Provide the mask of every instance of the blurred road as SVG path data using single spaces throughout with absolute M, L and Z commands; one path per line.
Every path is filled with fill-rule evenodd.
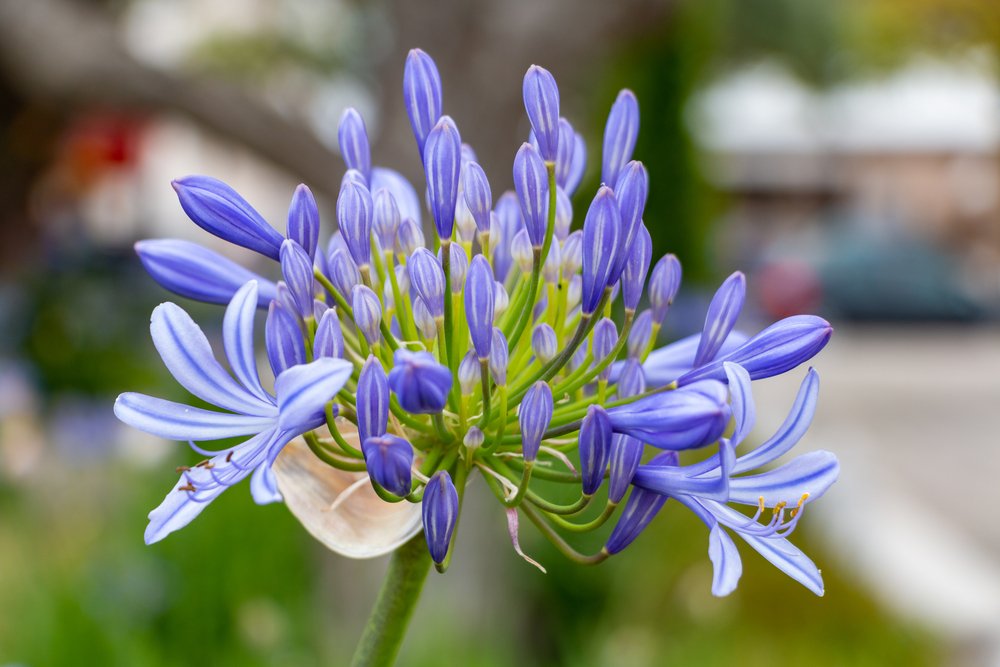
M 850 568 L 894 609 L 957 643 L 957 664 L 1000 665 L 1000 523 L 995 514 L 1000 498 L 1000 328 L 859 328 L 837 327 L 832 343 L 814 362 L 821 375 L 820 406 L 812 429 L 803 442 L 803 449 L 828 449 L 837 452 L 843 466 L 840 481 L 823 500 L 811 508 L 819 517 L 809 525 L 823 531 L 838 562 L 825 565 Z M 765 437 L 776 429 L 792 401 L 801 372 L 790 378 L 755 384 L 759 416 L 757 437 Z

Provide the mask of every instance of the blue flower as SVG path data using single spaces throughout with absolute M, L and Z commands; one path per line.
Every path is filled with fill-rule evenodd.
M 431 414 L 439 412 L 444 408 L 452 382 L 452 375 L 448 368 L 438 363 L 432 355 L 426 352 L 413 353 L 401 348 L 394 353 L 394 365 L 388 376 L 389 384 L 404 410 L 416 414 Z
M 195 397 L 230 412 L 211 411 L 135 393 L 122 393 L 115 403 L 115 415 L 125 423 L 160 437 L 190 441 L 201 441 L 251 435 L 250 439 L 230 449 L 207 453 L 192 443 L 194 448 L 212 458 L 182 472 L 180 479 L 158 508 L 151 511 L 145 537 L 147 543 L 156 542 L 190 522 L 225 489 L 252 474 L 251 490 L 256 503 L 280 501 L 271 466 L 280 451 L 291 439 L 313 429 L 325 422 L 324 407 L 350 377 L 352 366 L 343 360 L 327 358 L 288 368 L 276 376 L 274 397 L 263 389 L 257 371 L 253 342 L 253 319 L 257 303 L 257 284 L 251 281 L 237 292 L 227 308 L 223 333 L 225 352 L 235 379 L 218 362 L 205 335 L 184 310 L 169 302 L 155 308 L 151 322 L 151 336 L 166 366 L 177 381 Z
M 710 529 L 709 554 L 714 566 L 713 594 L 723 596 L 734 590 L 742 572 L 741 561 L 727 530 L 733 531 L 774 565 L 818 595 L 823 595 L 822 577 L 813 562 L 786 539 L 802 517 L 806 505 L 820 498 L 837 479 L 840 465 L 831 452 L 817 451 L 802 455 L 772 470 L 751 475 L 737 476 L 769 464 L 791 450 L 806 432 L 815 410 L 819 381 L 815 371 L 809 370 L 787 420 L 769 440 L 746 454 L 735 458 L 733 450 L 741 444 L 752 428 L 755 416 L 750 389 L 751 377 L 744 368 L 725 362 L 724 369 L 728 376 L 735 422 L 733 437 L 720 441 L 720 453 L 706 460 L 689 466 L 655 465 L 640 466 L 633 478 L 632 485 L 665 498 L 674 498 L 694 512 Z M 756 508 L 756 513 L 749 517 L 729 507 L 729 502 Z M 772 518 L 762 524 L 759 520 L 768 508 Z

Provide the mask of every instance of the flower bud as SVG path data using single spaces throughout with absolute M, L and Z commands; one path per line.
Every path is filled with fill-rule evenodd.
M 580 184 L 586 170 L 587 156 L 586 142 L 580 133 L 575 133 L 574 147 L 572 156 L 572 160 L 566 182 L 563 186 L 568 195 L 572 196 L 576 191 Z
M 537 359 L 543 364 L 548 362 L 556 356 L 558 352 L 558 343 L 557 336 L 552 327 L 544 323 L 535 326 L 532 332 L 531 343 L 532 349 Z
M 648 294 L 655 324 L 661 324 L 664 320 L 667 312 L 679 289 L 682 275 L 681 265 L 676 257 L 672 253 L 662 257 L 655 266 L 650 277 Z
M 640 224 L 634 241 L 629 248 L 621 278 L 623 300 L 626 310 L 634 311 L 638 305 L 642 293 L 646 275 L 651 260 L 652 244 L 650 235 L 644 224 Z
M 439 564 L 443 563 L 447 555 L 458 516 L 459 503 L 457 491 L 447 471 L 440 470 L 431 477 L 425 488 L 422 500 L 422 515 L 425 537 L 432 560 Z
M 636 487 L 630 495 L 614 529 L 606 542 L 604 549 L 610 554 L 618 553 L 627 547 L 645 529 L 660 510 L 666 501 L 667 496 Z M 647 465 L 654 466 L 678 466 L 678 460 L 675 452 L 663 452 L 650 460 Z
M 171 182 L 182 208 L 193 222 L 210 233 L 232 243 L 255 251 L 278 261 L 280 248 L 284 239 L 251 205 L 230 187 L 219 180 L 205 176 L 188 176 Z
M 649 345 L 652 334 L 652 312 L 648 309 L 641 312 L 635 320 L 629 333 L 627 346 L 629 358 L 641 359 Z
M 431 340 L 435 338 L 437 330 L 434 317 L 427 308 L 424 301 L 418 296 L 413 299 L 413 315 L 414 321 L 419 330 L 421 335 L 426 339 Z
M 410 289 L 410 280 L 409 273 L 405 265 L 400 264 L 394 267 L 394 271 L 398 288 L 401 296 L 408 296 Z
M 635 437 L 646 443 L 665 449 L 680 450 L 700 447 L 717 441 L 728 424 L 731 413 L 727 400 L 729 395 L 723 383 L 711 381 L 704 381 L 669 392 L 651 395 L 626 405 L 615 407 L 608 411 L 614 431 Z
M 347 108 L 341 116 L 338 131 L 338 141 L 341 154 L 348 168 L 356 170 L 364 177 L 366 186 L 371 174 L 371 159 L 369 141 L 364 121 L 359 112 L 353 108 Z
M 344 339 L 336 309 L 329 308 L 319 317 L 313 345 L 314 357 L 319 358 L 327 357 L 334 358 L 344 358 Z
M 642 366 L 636 358 L 630 357 L 625 363 L 619 376 L 617 383 L 617 392 L 618 398 L 623 398 L 640 395 L 646 391 L 646 381 Z
M 445 406 L 452 383 L 451 371 L 446 367 L 438 363 L 429 352 L 413 352 L 400 348 L 394 352 L 394 366 L 389 375 L 389 384 L 405 411 L 416 414 L 431 414 L 440 412 Z
M 351 256 L 359 267 L 370 265 L 373 204 L 370 193 L 366 187 L 352 182 L 344 185 L 341 189 L 337 202 L 337 216 L 340 229 Z
M 290 290 L 285 282 L 279 281 L 276 287 L 276 300 L 287 312 L 297 319 L 298 315 L 298 308 L 292 295 Z
M 551 390 L 547 383 L 539 380 L 527 391 L 522 399 L 519 409 L 519 421 L 523 446 L 523 457 L 526 462 L 534 461 L 537 456 L 543 437 L 551 421 L 553 413 L 553 398 Z
M 396 243 L 397 251 L 406 257 L 411 256 L 417 249 L 425 247 L 425 239 L 422 231 L 418 223 L 412 218 L 404 218 L 399 225 L 396 235 Z
M 476 426 L 469 427 L 469 429 L 463 439 L 463 444 L 469 449 L 473 450 L 479 448 L 485 440 L 485 434 Z
M 543 279 L 548 283 L 554 285 L 558 283 L 560 277 L 561 255 L 560 243 L 554 239 L 550 245 L 549 252 L 542 267 L 542 271 Z
M 397 497 L 405 497 L 410 493 L 412 482 L 413 449 L 409 442 L 395 435 L 384 434 L 379 436 L 372 436 L 362 441 L 362 449 L 368 473 L 373 482 Z
M 489 362 L 490 373 L 496 385 L 501 386 L 506 385 L 507 379 L 508 355 L 508 344 L 506 339 L 502 332 L 499 328 L 494 327 L 493 330 Z
M 617 503 L 621 501 L 628 489 L 641 461 L 643 450 L 643 444 L 633 437 L 621 434 L 615 434 L 612 439 L 609 460 L 610 465 L 608 495 L 609 502 Z
M 377 296 L 371 289 L 364 285 L 356 285 L 352 292 L 352 307 L 355 323 L 369 344 L 373 345 L 380 340 L 380 325 L 382 318 L 381 305 Z
M 737 271 L 724 281 L 715 294 L 708 308 L 705 322 L 692 367 L 699 367 L 713 360 L 732 331 L 746 298 L 746 282 L 744 274 Z
M 429 134 L 442 115 L 442 89 L 441 80 L 436 65 L 429 55 L 419 49 L 414 49 L 409 52 L 404 69 L 404 81 L 403 85 L 404 101 L 417 144 L 420 155 L 424 155 L 425 143 Z
M 494 281 L 491 267 L 485 257 L 478 255 L 473 260 L 467 274 L 464 296 L 464 302 L 467 321 L 473 345 L 477 354 L 480 359 L 488 359 L 492 338 L 492 331 L 494 316 Z
M 619 252 L 610 277 L 611 281 L 618 280 L 639 230 L 648 195 L 649 183 L 647 171 L 640 161 L 630 161 L 620 175 L 615 190 L 621 216 L 621 223 L 619 243 Z
M 555 161 L 556 167 L 556 181 L 560 189 L 565 188 L 566 184 L 569 179 L 573 164 L 573 154 L 575 147 L 575 132 L 572 126 L 567 119 L 561 117 L 559 120 L 559 141 L 557 149 Z
M 511 244 L 515 234 L 524 227 L 516 194 L 511 191 L 506 191 L 498 199 L 494 208 L 494 214 L 491 221 L 491 262 L 494 268 L 494 273 L 497 280 L 505 281 L 510 271 L 513 259 L 511 255 Z M 492 224 L 494 220 L 498 224 L 494 228 Z
M 361 283 L 361 277 L 357 267 L 350 255 L 345 250 L 337 250 L 331 255 L 329 263 L 330 277 L 331 282 L 340 294 L 346 298 L 351 295 L 355 286 Z
M 609 187 L 601 186 L 588 211 L 584 224 L 582 249 L 583 259 L 582 312 L 588 315 L 593 313 L 601 299 L 604 289 L 608 285 L 613 263 L 618 252 L 620 229 L 620 215 L 614 193 Z
M 602 182 L 612 186 L 617 183 L 620 172 L 631 158 L 637 139 L 639 127 L 639 109 L 637 100 L 633 92 L 627 89 L 620 92 L 609 113 L 604 134 L 602 158 Z
M 481 381 L 481 365 L 473 351 L 469 351 L 462 359 L 457 372 L 461 393 L 466 396 L 470 396 Z
M 452 237 L 459 186 L 461 163 L 461 141 L 458 130 L 451 118 L 443 115 L 428 136 L 424 149 L 424 162 L 430 207 L 439 238 L 446 240 Z
M 217 253 L 192 242 L 172 239 L 141 240 L 135 244 L 135 249 L 145 269 L 160 285 L 177 294 L 200 301 L 219 304 L 228 304 L 238 290 L 250 280 L 258 281 L 258 307 L 265 308 L 277 297 L 276 285 Z
M 525 226 L 532 246 L 540 248 L 543 244 L 547 225 L 548 195 L 548 179 L 545 165 L 538 153 L 530 144 L 524 142 L 515 157 L 513 171 L 514 184 Z
M 412 218 L 419 224 L 421 220 L 421 203 L 413 186 L 404 176 L 395 170 L 382 167 L 373 167 L 370 180 L 370 191 L 374 193 L 383 188 L 387 189 L 392 195 L 399 210 L 401 218 Z M 382 249 L 391 250 L 391 245 Z
M 467 205 L 460 183 L 459 194 L 456 202 L 455 223 L 455 227 L 457 231 L 457 240 L 463 243 L 467 243 L 471 244 L 475 237 L 477 230 L 476 223 Z
M 586 350 L 585 346 L 580 346 L 572 355 L 567 365 L 570 371 L 575 371 L 583 364 L 586 359 Z
M 571 276 L 567 288 L 567 308 L 571 310 L 572 309 L 579 304 L 582 294 L 582 278 L 579 274 Z
M 555 238 L 561 241 L 565 239 L 569 234 L 573 213 L 572 203 L 569 197 L 562 188 L 557 187 L 556 210 L 554 233 Z
M 832 335 L 833 329 L 827 321 L 819 317 L 808 315 L 797 315 L 780 320 L 751 338 L 735 350 L 702 367 L 694 369 L 677 380 L 679 387 L 708 378 L 725 381 L 726 377 L 723 364 L 728 361 L 742 366 L 749 374 L 753 381 L 781 374 L 812 358 L 826 345 Z
M 359 437 L 362 443 L 372 436 L 381 436 L 386 433 L 387 427 L 390 401 L 389 386 L 386 375 L 380 363 L 375 357 L 370 355 L 359 373 L 356 393 L 357 419 L 357 426 Z
M 442 317 L 444 312 L 445 280 L 442 268 L 434 254 L 422 247 L 416 250 L 410 257 L 407 263 L 410 279 L 411 287 L 423 301 L 433 318 Z
M 533 266 L 533 252 L 528 234 L 525 229 L 522 229 L 515 234 L 510 247 L 510 253 L 512 258 L 521 272 L 527 274 L 531 273 Z
M 463 170 L 463 181 L 464 199 L 479 231 L 484 232 L 489 231 L 490 217 L 492 206 L 492 194 L 486 174 L 479 164 L 473 161 L 467 163 Z
M 397 233 L 401 220 L 400 212 L 394 196 L 387 188 L 380 188 L 375 193 L 373 203 L 373 230 L 378 239 L 382 251 L 389 251 L 393 250 Z
M 315 258 L 317 248 L 320 222 L 318 209 L 315 199 L 307 186 L 300 184 L 294 192 L 288 213 L 287 228 L 287 238 L 296 241 L 307 253 L 311 259 Z
M 549 71 L 533 64 L 526 73 L 523 82 L 523 101 L 542 157 L 547 161 L 556 161 L 559 142 L 559 92 L 555 79 Z
M 593 331 L 592 354 L 595 364 L 603 361 L 613 350 L 618 341 L 619 337 L 615 323 L 611 319 L 604 317 L 595 324 Z M 600 372 L 598 379 L 606 381 L 609 379 L 611 371 L 611 364 L 609 363 L 607 367 Z
M 457 243 L 450 243 L 449 247 L 450 262 L 449 267 L 451 292 L 456 294 L 461 293 L 466 277 L 469 265 L 469 261 L 464 249 Z M 441 249 L 438 250 L 438 260 L 441 261 Z
M 509 296 L 502 282 L 494 281 L 494 286 L 493 290 L 494 294 L 494 322 L 498 321 L 501 316 L 505 313 L 509 305 Z
M 289 239 L 283 242 L 280 251 L 280 259 L 282 274 L 290 292 L 295 310 L 301 318 L 309 317 L 313 313 L 314 287 L 313 263 L 306 251 L 294 240 Z
M 300 328 L 294 317 L 277 301 L 272 300 L 265 325 L 265 344 L 269 361 L 275 378 L 287 369 L 297 365 L 306 363 L 305 347 Z
M 582 422 L 579 434 L 579 450 L 581 470 L 582 490 L 585 495 L 593 495 L 601 486 L 608 463 L 612 437 L 611 425 L 606 411 L 600 405 L 590 405 Z

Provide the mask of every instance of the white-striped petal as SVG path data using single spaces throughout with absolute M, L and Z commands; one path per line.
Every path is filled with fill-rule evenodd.
M 126 424 L 160 437 L 178 440 L 213 440 L 259 433 L 271 427 L 275 421 L 273 417 L 248 416 L 204 410 L 175 402 L 135 393 L 122 393 L 116 401 L 114 410 L 117 417 Z
M 214 405 L 243 414 L 264 416 L 274 414 L 274 406 L 256 397 L 240 385 L 230 376 L 216 359 L 209 343 L 203 332 L 185 311 L 175 304 L 167 302 L 160 305 L 153 311 L 150 328 L 154 343 L 167 368 L 179 383 L 194 395 Z
M 223 336 L 225 352 L 230 366 L 238 379 L 247 390 L 261 400 L 273 404 L 273 400 L 262 387 L 259 377 L 253 341 L 254 318 L 256 313 L 258 287 L 256 281 L 249 281 L 234 296 L 226 310 L 223 323 Z

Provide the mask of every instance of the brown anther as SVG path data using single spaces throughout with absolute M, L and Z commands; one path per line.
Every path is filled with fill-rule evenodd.
M 211 469 L 213 466 L 210 461 L 206 459 L 197 463 L 195 467 L 203 467 L 201 468 Z
M 177 467 L 176 468 L 176 472 L 180 473 L 189 471 L 191 467 L 185 466 L 179 466 Z
M 232 450 L 228 452 L 228 453 L 225 460 L 227 463 L 231 461 L 234 451 Z
M 197 491 L 196 487 L 193 484 L 189 483 L 178 487 L 178 490 L 184 491 L 188 491 L 193 492 Z

